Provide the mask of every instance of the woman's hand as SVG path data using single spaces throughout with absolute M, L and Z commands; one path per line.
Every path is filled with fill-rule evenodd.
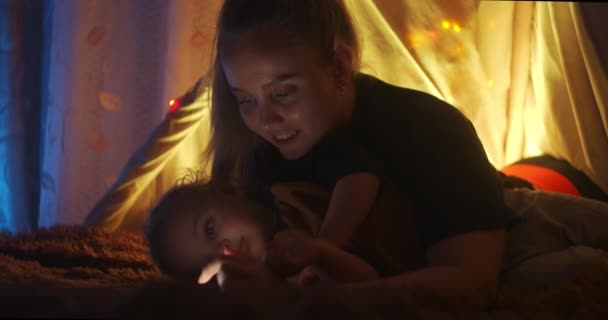
M 293 285 L 299 287 L 307 287 L 316 285 L 316 284 L 328 282 L 328 279 L 321 273 L 319 269 L 314 266 L 310 266 L 305 268 L 297 274 L 288 280 Z
M 291 277 L 301 272 L 307 267 L 311 267 L 319 262 L 323 254 L 323 248 L 322 239 L 314 237 L 298 231 L 289 230 L 277 233 L 271 243 L 270 246 L 267 259 L 269 266 L 284 276 Z M 311 275 L 301 275 L 306 278 Z

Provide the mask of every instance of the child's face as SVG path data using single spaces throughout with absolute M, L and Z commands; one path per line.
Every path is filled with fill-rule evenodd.
M 245 204 L 235 202 L 223 205 L 211 206 L 207 210 L 185 214 L 183 218 L 177 219 L 168 227 L 168 238 L 173 244 L 171 253 L 174 260 L 187 269 L 200 266 L 202 262 L 208 261 L 220 255 L 248 255 L 256 259 L 265 260 L 266 254 L 266 242 L 261 224 L 255 220 L 255 213 Z
M 222 55 L 222 63 L 227 81 L 238 103 L 241 116 L 247 127 L 273 145 L 288 159 L 298 159 L 311 150 L 318 141 L 338 124 L 344 113 L 337 85 L 333 64 L 321 64 L 317 54 L 312 49 L 302 45 L 295 45 L 284 32 L 258 32 L 250 34 L 240 35 L 228 42 Z

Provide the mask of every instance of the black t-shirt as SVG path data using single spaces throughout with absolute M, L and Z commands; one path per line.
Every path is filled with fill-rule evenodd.
M 427 93 L 391 85 L 368 75 L 359 74 L 356 80 L 356 101 L 350 124 L 346 127 L 338 129 L 316 145 L 307 155 L 297 160 L 286 160 L 275 147 L 267 143 L 261 143 L 256 149 L 248 167 L 250 183 L 259 187 L 268 187 L 276 182 L 305 181 L 322 184 L 331 187 L 343 176 L 356 172 L 370 172 L 378 174 L 383 180 L 388 179 L 397 186 L 402 194 L 413 206 L 416 226 L 423 243 L 427 247 L 451 236 L 472 231 L 508 227 L 514 216 L 503 200 L 503 182 L 497 170 L 490 164 L 480 141 L 470 121 L 455 107 Z
M 343 177 L 350 174 L 360 172 L 372 173 L 382 177 L 383 167 L 381 160 L 367 150 L 366 146 L 356 141 L 350 127 L 343 127 L 335 130 L 322 139 L 302 158 L 295 160 L 286 160 L 274 146 L 265 142 L 260 143 L 255 150 L 252 169 L 257 183 L 266 186 L 279 182 L 306 181 L 316 183 L 331 188 Z

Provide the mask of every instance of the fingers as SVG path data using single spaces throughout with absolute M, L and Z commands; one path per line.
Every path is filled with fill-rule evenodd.
M 220 287 L 224 287 L 227 280 L 233 281 L 235 279 L 244 279 L 253 278 L 259 275 L 265 271 L 264 267 L 262 262 L 257 261 L 237 256 L 222 256 L 214 260 L 202 269 L 198 279 L 198 284 L 205 284 L 215 277 Z
M 218 275 L 221 271 L 224 273 L 228 272 L 237 273 L 243 273 L 235 265 L 236 256 L 231 256 L 227 255 L 218 258 L 214 260 L 206 266 L 204 267 L 199 276 L 198 280 L 198 284 L 205 284 L 209 282 L 214 276 Z
M 223 261 L 220 259 L 216 259 L 209 264 L 204 268 L 199 276 L 198 280 L 198 284 L 205 284 L 209 282 L 220 270 L 222 267 Z

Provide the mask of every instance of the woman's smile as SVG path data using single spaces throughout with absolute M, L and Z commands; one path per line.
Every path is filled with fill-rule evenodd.
M 282 145 L 292 141 L 293 140 L 297 137 L 300 131 L 298 130 L 291 130 L 283 133 L 275 134 L 272 135 L 276 144 Z

